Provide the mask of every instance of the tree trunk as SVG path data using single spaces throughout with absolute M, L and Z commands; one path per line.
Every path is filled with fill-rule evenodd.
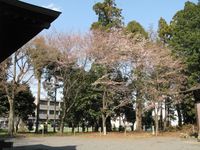
M 181 127 L 182 127 L 182 116 L 180 106 L 180 104 L 176 104 L 176 108 L 178 116 L 178 126 Z
M 8 127 L 8 135 L 12 137 L 13 137 L 14 129 L 14 103 L 13 99 L 9 99 L 9 112 Z
M 85 132 L 85 123 L 82 123 L 82 132 Z
M 107 132 L 111 132 L 112 130 L 111 117 L 109 115 L 106 119 L 106 128 Z
M 16 65 L 17 57 L 15 52 L 14 57 L 13 63 L 14 61 L 13 74 L 12 89 L 12 95 L 10 96 L 12 97 L 8 96 L 9 106 L 9 113 L 8 128 L 8 135 L 12 137 L 14 132 L 14 119 L 15 115 L 14 117 L 15 108 L 14 103 L 16 88 Z M 7 89 L 6 92 L 7 90 L 7 96 L 8 94 L 9 95 L 9 91 Z
M 106 101 L 105 96 L 106 98 L 106 92 L 104 88 L 104 90 L 102 102 L 103 106 L 102 119 L 102 127 L 103 135 L 106 135 L 106 131 L 107 133 L 106 128 Z
M 16 117 L 15 130 L 16 134 L 18 132 L 18 128 L 20 121 L 20 117 L 18 117 L 20 116 Z
M 102 117 L 102 125 L 103 131 L 103 135 L 106 135 L 107 131 L 106 130 L 106 118 L 103 114 Z
M 57 91 L 57 87 L 55 87 L 55 91 L 54 104 L 54 122 L 53 131 L 55 134 L 56 130 L 56 103 Z
M 161 102 L 160 111 L 160 121 L 159 119 L 160 125 L 160 130 L 163 130 L 163 114 L 162 110 L 163 112 L 162 104 Z
M 158 110 L 155 110 L 155 131 L 156 137 L 158 134 L 159 125 L 158 116 Z M 156 111 L 157 111 L 157 112 L 156 113 Z
M 63 134 L 64 132 L 64 125 L 65 115 L 64 114 L 65 114 L 67 113 L 63 112 L 64 113 L 63 116 L 61 118 L 60 129 L 60 133 Z
M 78 124 L 77 128 L 78 126 L 78 132 L 77 130 L 78 134 L 80 132 L 79 127 L 79 122 Z
M 163 124 L 163 130 L 166 131 L 168 126 L 168 106 L 166 100 L 165 101 L 164 106 L 165 110 L 165 114 Z
M 41 86 L 41 75 L 39 75 L 38 78 L 38 86 L 37 84 L 38 88 L 37 86 L 38 89 L 37 94 L 37 98 L 36 111 L 36 126 L 35 133 L 38 133 L 39 123 L 39 118 L 40 120 L 39 115 L 40 104 L 40 100 Z
M 73 121 L 72 123 L 72 133 L 76 132 L 75 131 L 75 127 Z
M 126 137 L 127 130 L 126 119 L 124 122 L 124 133 Z
M 99 124 L 96 120 L 94 125 L 96 126 L 94 128 L 95 132 L 98 132 L 99 128 Z
M 136 131 L 142 131 L 142 104 L 141 100 L 136 100 Z

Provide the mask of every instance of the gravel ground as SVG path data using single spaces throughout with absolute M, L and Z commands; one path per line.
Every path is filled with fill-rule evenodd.
M 13 140 L 14 142 L 14 150 L 162 150 L 200 150 L 200 143 L 195 140 L 191 139 L 189 140 L 172 137 L 162 137 L 140 138 L 126 138 L 122 137 L 122 138 L 118 137 L 120 138 L 94 137 L 74 136 L 70 136 L 66 137 L 37 137 L 21 138 L 17 138 Z

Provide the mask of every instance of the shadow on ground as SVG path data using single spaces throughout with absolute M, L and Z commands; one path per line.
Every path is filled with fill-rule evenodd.
M 26 146 L 14 147 L 13 150 L 76 150 L 76 146 L 71 146 L 57 147 L 52 147 L 44 145 L 28 145 L 30 146 Z

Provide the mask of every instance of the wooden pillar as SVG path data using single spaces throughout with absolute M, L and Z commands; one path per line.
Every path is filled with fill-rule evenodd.
M 200 103 L 199 101 L 196 105 L 197 113 L 197 118 L 198 132 L 198 140 L 200 143 Z

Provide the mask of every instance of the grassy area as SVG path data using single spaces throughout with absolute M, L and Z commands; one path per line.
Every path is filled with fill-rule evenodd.
M 0 129 L 0 135 L 6 134 L 7 132 L 7 130 L 5 129 Z
M 7 130 L 3 129 L 0 129 L 0 138 L 7 137 L 8 135 L 7 134 Z

